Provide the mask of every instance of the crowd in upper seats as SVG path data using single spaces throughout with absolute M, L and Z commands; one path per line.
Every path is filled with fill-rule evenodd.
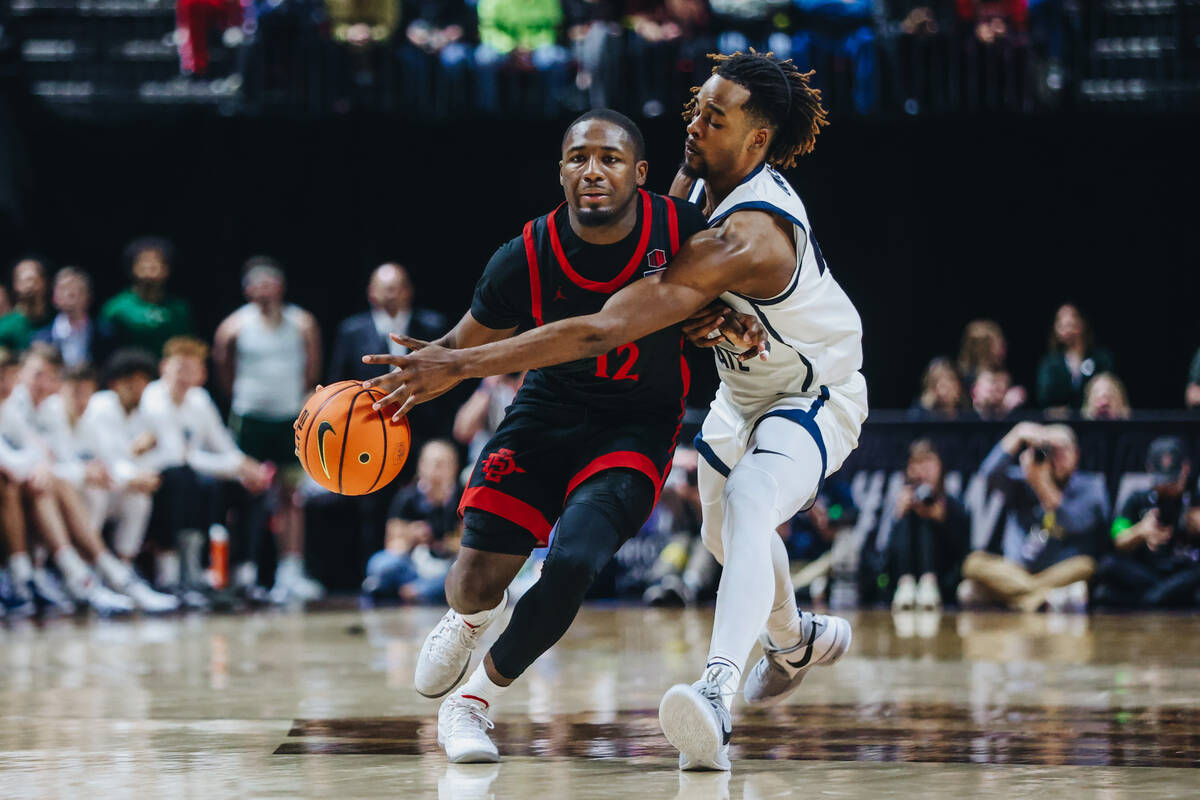
M 166 240 L 145 237 L 131 242 L 124 255 L 130 286 L 94 309 L 89 275 L 78 267 L 53 268 L 44 257 L 23 257 L 11 270 L 11 291 L 0 292 L 0 526 L 4 546 L 0 609 L 12 618 L 89 607 L 102 614 L 203 609 L 237 602 L 289 604 L 320 599 L 326 590 L 312 573 L 344 590 L 349 579 L 367 603 L 439 603 L 462 530 L 457 511 L 464 467 L 473 464 L 519 388 L 522 375 L 490 377 L 414 410 L 414 455 L 400 480 L 378 494 L 350 499 L 326 492 L 305 476 L 294 456 L 293 421 L 317 384 L 373 377 L 381 369 L 361 363 L 365 352 L 403 352 L 389 332 L 433 340 L 450 328 L 444 314 L 415 305 L 413 282 L 403 265 L 385 262 L 370 273 L 364 309 L 339 323 L 326 359 L 320 320 L 289 301 L 283 266 L 265 255 L 246 260 L 240 281 L 244 299 L 209 335 L 196 330 L 189 303 L 169 290 L 174 251 Z M 998 323 L 980 319 L 967 324 L 957 359 L 937 358 L 927 368 L 912 415 L 919 421 L 1007 420 L 1027 407 L 1043 410 L 1042 420 L 1013 421 L 971 475 L 947 473 L 936 441 L 912 441 L 904 470 L 874 479 L 867 469 L 828 481 L 810 508 L 778 528 L 795 565 L 794 584 L 806 601 L 839 604 L 885 602 L 902 611 L 954 603 L 1019 609 L 1190 606 L 1200 604 L 1200 507 L 1189 442 L 1168 434 L 1148 443 L 1145 471 L 1112 501 L 1104 476 L 1079 470 L 1082 446 L 1066 417 L 1114 421 L 1129 417 L 1129 403 L 1110 352 L 1097 345 L 1079 308 L 1067 303 L 1058 309 L 1032 391 L 1014 385 L 1006 368 L 1007 344 Z M 638 598 L 654 604 L 691 604 L 712 598 L 721 568 L 699 540 L 698 454 L 680 446 L 657 507 L 639 534 L 624 546 L 593 587 L 595 596 Z M 1183 396 L 1187 408 L 1200 408 L 1200 351 L 1196 352 Z M 515 591 L 535 580 L 540 552 L 518 578 Z
M 331 89 L 334 109 L 380 105 L 380 96 L 397 100 L 411 112 L 438 115 L 506 110 L 552 115 L 563 109 L 621 105 L 658 115 L 708 71 L 703 54 L 758 48 L 818 70 L 817 83 L 835 109 L 867 113 L 886 104 L 915 113 L 921 105 L 964 104 L 959 85 L 976 87 L 972 106 L 985 102 L 1019 108 L 1027 105 L 1034 71 L 1055 91 L 1062 89 L 1064 28 L 1078 10 L 1054 0 L 473 0 L 177 0 L 181 68 L 187 75 L 203 76 L 209 68 L 209 50 L 218 42 L 240 49 L 247 92 L 288 87 L 320 63 L 319 90 Z M 952 68 L 963 72 L 961 81 L 941 79 Z M 1021 66 L 1032 52 L 1039 67 Z

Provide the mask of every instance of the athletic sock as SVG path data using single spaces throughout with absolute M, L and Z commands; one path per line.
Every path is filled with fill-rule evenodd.
M 132 569 L 109 552 L 103 551 L 98 555 L 95 563 L 98 571 L 102 577 L 110 586 L 118 591 L 129 584 L 133 577 Z
M 794 590 L 791 583 L 790 566 L 785 545 L 777 535 L 772 541 L 772 565 L 775 577 L 775 603 L 767 620 L 766 629 L 771 644 L 778 649 L 787 649 L 801 642 L 801 619 L 795 599 Z
M 179 587 L 181 578 L 181 566 L 179 554 L 175 551 L 161 551 L 156 555 L 155 572 L 156 584 L 160 587 Z
M 53 553 L 53 559 L 63 575 L 67 588 L 75 600 L 85 600 L 94 587 L 95 580 L 86 564 L 72 546 L 65 545 Z
M 498 613 L 503 609 L 507 597 L 505 594 L 497 606 L 493 608 L 469 614 L 459 614 L 459 617 L 470 627 L 474 629 L 487 624 Z
M 33 571 L 32 562 L 28 554 L 24 552 L 14 553 L 9 557 L 8 564 L 13 584 L 17 586 L 22 587 L 33 578 Z
M 482 703 L 489 711 L 496 700 L 501 698 L 509 687 L 496 685 L 486 673 L 485 661 L 481 661 L 465 683 L 458 689 L 457 694 L 466 699 L 475 700 Z

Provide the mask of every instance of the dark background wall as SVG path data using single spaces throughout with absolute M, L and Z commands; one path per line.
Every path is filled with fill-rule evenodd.
M 789 175 L 806 203 L 816 235 L 835 274 L 861 310 L 865 329 L 865 367 L 875 408 L 908 406 L 929 357 L 956 352 L 962 326 L 983 315 L 1000 321 L 1010 338 L 1010 364 L 1018 381 L 1030 384 L 1057 304 L 1070 297 L 1093 320 L 1098 340 L 1114 350 L 1136 407 L 1180 407 L 1190 355 L 1200 343 L 1196 181 L 1200 119 L 1075 116 L 870 121 L 839 119 L 820 137 L 816 151 Z M 118 255 L 127 239 L 146 232 L 169 236 L 180 248 L 175 289 L 190 298 L 208 331 L 240 302 L 238 272 L 245 257 L 262 252 L 280 257 L 291 270 L 293 299 L 317 313 L 330 337 L 337 320 L 363 306 L 365 277 L 382 260 L 397 259 L 412 269 L 421 302 L 458 317 L 488 256 L 528 218 L 547 211 L 562 198 L 555 177 L 561 125 L 479 121 L 428 129 L 395 118 L 349 117 L 321 120 L 191 118 L 104 125 L 63 120 L 26 109 L 18 118 L 22 222 L 0 225 L 0 256 L 7 262 L 31 248 L 92 271 L 101 299 L 124 284 Z M 671 118 L 644 124 L 651 157 L 650 189 L 666 190 L 681 151 L 682 124 Z

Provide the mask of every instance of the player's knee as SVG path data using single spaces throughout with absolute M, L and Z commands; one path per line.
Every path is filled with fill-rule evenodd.
M 724 551 L 721 525 L 714 521 L 715 516 L 705 513 L 703 522 L 701 526 L 701 538 L 706 548 L 720 563 L 724 564 Z
M 725 484 L 722 497 L 727 513 L 742 511 L 752 513 L 766 514 L 773 513 L 778 492 L 778 484 L 774 476 L 763 470 L 744 464 L 740 464 L 732 470 Z
M 598 559 L 590 553 L 581 550 L 555 553 L 544 563 L 541 580 L 553 585 L 565 596 L 577 595 L 581 599 L 605 564 L 597 564 Z

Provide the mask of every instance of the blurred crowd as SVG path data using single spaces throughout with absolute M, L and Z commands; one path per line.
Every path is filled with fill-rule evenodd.
M 364 353 L 404 351 L 388 333 L 434 340 L 450 327 L 445 315 L 416 306 L 413 282 L 403 266 L 386 262 L 370 273 L 363 310 L 338 323 L 327 359 L 317 316 L 288 302 L 285 268 L 266 255 L 247 259 L 242 272 L 243 301 L 208 336 L 196 330 L 188 302 L 168 290 L 174 251 L 166 240 L 141 237 L 123 252 L 130 286 L 94 309 L 89 274 L 76 267 L 53 268 L 45 257 L 23 257 L 11 270 L 11 291 L 0 291 L 0 524 L 4 549 L 0 609 L 12 618 L 90 608 L 102 615 L 317 601 L 330 581 L 346 589 L 345 571 L 365 603 L 444 603 L 444 579 L 459 547 L 462 476 L 500 422 L 522 381 L 520 374 L 487 378 L 414 410 L 414 453 L 401 478 L 382 492 L 356 499 L 330 494 L 305 477 L 294 456 L 293 421 L 316 384 L 379 374 L 360 360 Z M 1094 342 L 1087 320 L 1076 306 L 1066 303 L 1057 310 L 1032 392 L 1012 383 L 1004 334 L 997 323 L 979 319 L 966 325 L 958 358 L 936 358 L 928 367 L 911 413 L 918 421 L 1010 421 L 973 474 L 947 473 L 937 442 L 923 438 L 909 444 L 905 469 L 873 481 L 865 471 L 828 481 L 813 506 L 778 528 L 793 560 L 795 590 L 807 602 L 839 606 L 882 603 L 903 611 L 953 604 L 1026 610 L 1108 607 L 1194 607 L 1200 604 L 1200 507 L 1188 440 L 1166 434 L 1149 442 L 1144 471 L 1112 498 L 1104 476 L 1080 470 L 1081 444 L 1068 420 L 1122 420 L 1131 414 L 1112 354 Z M 591 587 L 592 596 L 683 606 L 712 599 L 721 567 L 701 544 L 696 451 L 680 446 L 660 502 L 638 535 L 626 544 Z M 1200 409 L 1200 357 L 1198 350 L 1182 398 L 1189 409 Z M 537 551 L 518 578 L 515 593 L 535 581 L 544 551 Z
M 1064 79 L 1064 40 L 1069 48 L 1082 11 L 1064 0 L 177 0 L 180 62 L 185 75 L 203 76 L 209 71 L 211 46 L 235 48 L 248 93 L 272 93 L 308 80 L 310 93 L 328 93 L 335 109 L 402 106 L 410 112 L 430 116 L 506 110 L 545 115 L 597 106 L 640 108 L 648 117 L 661 114 L 708 70 L 703 54 L 757 48 L 817 70 L 817 83 L 834 109 L 868 113 L 884 104 L 914 113 L 926 107 L 980 105 L 1025 110 L 1032 106 L 1035 83 L 1043 95 L 1060 92 Z

